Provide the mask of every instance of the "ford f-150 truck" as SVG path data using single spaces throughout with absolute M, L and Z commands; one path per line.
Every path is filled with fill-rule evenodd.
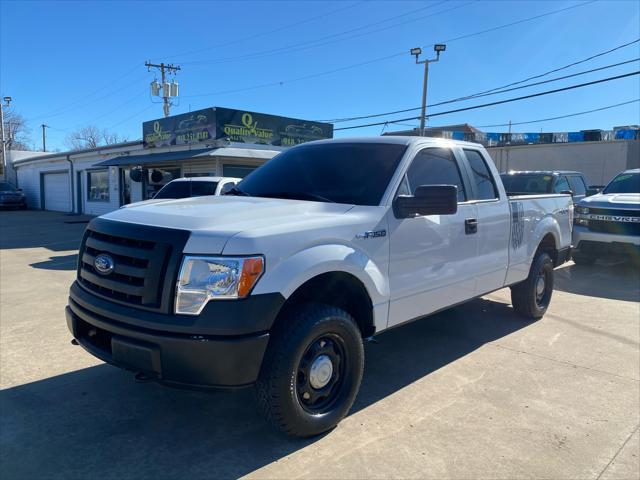
M 74 341 L 104 361 L 167 384 L 197 387 L 235 387 L 255 385 L 259 404 L 270 421 L 291 436 L 311 436 L 331 429 L 350 411 L 361 382 L 364 365 L 363 341 L 385 330 L 507 286 L 511 288 L 514 311 L 529 319 L 542 318 L 551 300 L 554 279 L 553 268 L 569 257 L 573 208 L 570 195 L 507 196 L 496 169 L 485 149 L 478 144 L 426 138 L 387 137 L 367 139 L 346 139 L 312 142 L 286 150 L 244 179 L 226 195 L 184 199 L 120 209 L 89 222 L 80 247 L 77 278 L 71 288 L 66 317 Z
M 616 176 L 599 194 L 586 198 L 579 202 L 576 208 L 575 225 L 573 236 L 573 243 L 575 250 L 572 254 L 575 263 L 585 265 L 591 265 L 599 258 L 615 256 L 625 256 L 639 262 L 640 258 L 640 168 L 623 172 Z

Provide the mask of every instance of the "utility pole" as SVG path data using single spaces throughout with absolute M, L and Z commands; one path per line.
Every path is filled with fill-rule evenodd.
M 159 96 L 159 90 L 162 89 L 164 118 L 169 116 L 171 103 L 169 97 L 178 97 L 178 84 L 173 81 L 170 83 L 166 81 L 166 74 L 176 74 L 177 71 L 181 70 L 181 67 L 176 65 L 163 63 L 157 64 L 153 64 L 148 61 L 144 63 L 149 72 L 153 68 L 159 69 L 161 73 L 161 84 L 160 86 L 156 80 L 151 84 L 151 91 L 152 95 Z
M 41 125 L 42 131 L 42 138 L 43 152 L 46 152 L 46 136 L 45 129 L 48 128 L 49 128 L 49 126 L 45 124 L 43 124 Z
M 4 104 L 0 102 L 0 126 L 1 134 L 0 139 L 1 143 L 2 163 L 2 174 L 6 179 L 7 173 L 6 150 L 5 132 L 4 119 L 4 107 L 9 107 L 12 100 L 12 98 L 8 96 L 3 97 Z
M 416 64 L 424 64 L 424 74 L 422 98 L 422 102 L 420 122 L 420 128 L 419 132 L 420 136 L 425 136 L 426 109 L 428 74 L 429 63 L 433 63 L 439 61 L 440 53 L 446 51 L 446 45 L 442 44 L 437 44 L 433 46 L 436 53 L 436 59 L 426 59 L 419 62 L 419 57 L 422 52 L 422 48 L 411 48 L 410 53 L 416 57 Z

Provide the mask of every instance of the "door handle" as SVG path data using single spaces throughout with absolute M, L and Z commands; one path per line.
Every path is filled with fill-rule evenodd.
M 477 233 L 478 227 L 478 223 L 477 219 L 473 218 L 469 218 L 465 220 L 465 233 L 468 234 L 473 234 Z

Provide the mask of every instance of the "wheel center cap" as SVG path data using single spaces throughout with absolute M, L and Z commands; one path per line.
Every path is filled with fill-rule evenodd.
M 326 386 L 329 382 L 333 373 L 333 365 L 331 359 L 326 355 L 319 355 L 313 362 L 310 369 L 309 380 L 312 387 L 316 389 L 320 389 Z
M 537 280 L 536 285 L 536 292 L 538 296 L 540 296 L 544 293 L 545 289 L 545 281 L 543 277 L 539 277 Z

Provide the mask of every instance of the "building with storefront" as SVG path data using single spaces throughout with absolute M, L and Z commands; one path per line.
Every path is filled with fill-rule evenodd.
M 26 193 L 29 208 L 95 215 L 101 215 L 127 204 L 152 198 L 160 188 L 175 178 L 198 176 L 218 176 L 243 177 L 289 146 L 313 140 L 332 137 L 334 127 L 330 125 L 251 112 L 218 108 L 211 108 L 152 121 L 143 123 L 143 139 L 91 149 L 57 153 L 18 159 L 14 163 L 18 186 Z M 137 169 L 136 176 L 130 173 Z

